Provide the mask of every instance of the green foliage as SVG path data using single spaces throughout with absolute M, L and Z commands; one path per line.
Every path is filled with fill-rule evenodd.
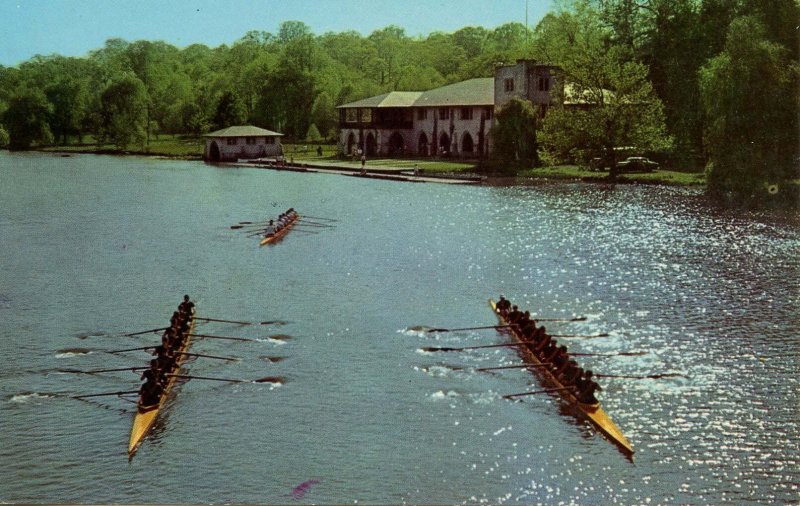
M 713 190 L 730 191 L 739 194 L 749 194 L 768 183 L 783 182 L 798 176 L 795 164 L 798 156 L 797 138 L 799 101 L 797 91 L 800 80 L 800 66 L 790 59 L 790 53 L 786 48 L 767 39 L 764 27 L 754 16 L 734 19 L 730 26 L 724 51 L 712 59 L 702 68 L 700 79 L 703 107 L 707 118 L 705 140 L 711 163 L 708 172 L 709 183 Z
M 311 142 L 319 142 L 323 139 L 316 125 L 312 123 L 307 132 L 305 136 L 305 140 Z
M 492 128 L 491 134 L 494 141 L 494 156 L 508 162 L 516 162 L 522 164 L 538 164 L 538 149 L 536 128 L 537 124 L 537 114 L 529 101 L 514 98 L 496 115 L 496 122 Z
M 11 97 L 8 107 L 3 116 L 3 123 L 8 129 L 8 144 L 10 149 L 17 150 L 29 149 L 34 143 L 45 144 L 52 142 L 53 137 L 48 124 L 48 119 L 52 112 L 52 107 L 42 92 L 37 90 L 32 91 Z
M 4 148 L 8 147 L 10 142 L 10 138 L 8 133 L 2 125 L 0 125 L 0 148 Z
M 214 129 L 221 129 L 233 126 L 245 124 L 246 116 L 246 112 L 244 107 L 237 95 L 233 91 L 229 91 L 222 94 L 217 105 L 215 114 L 213 120 Z
M 148 100 L 147 92 L 141 80 L 134 76 L 126 75 L 112 82 L 102 93 L 100 98 L 101 106 L 101 123 L 99 139 L 100 143 L 111 143 L 119 149 L 124 150 L 130 145 L 143 145 L 147 138 L 148 118 L 147 114 Z

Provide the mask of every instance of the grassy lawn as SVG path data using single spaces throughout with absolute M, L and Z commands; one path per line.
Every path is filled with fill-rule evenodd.
M 204 139 L 197 137 L 188 137 L 177 135 L 159 135 L 158 138 L 152 137 L 148 145 L 144 147 L 138 146 L 129 146 L 124 152 L 131 154 L 155 155 L 184 158 L 202 158 L 204 147 Z M 97 144 L 93 136 L 84 136 L 81 143 L 77 138 L 69 138 L 70 145 L 54 145 L 40 148 L 44 151 L 69 152 L 119 152 L 118 148 L 111 144 Z
M 651 173 L 628 173 L 620 175 L 623 180 L 646 183 L 655 183 L 686 186 L 699 185 L 705 185 L 705 173 L 691 173 L 663 170 L 659 170 Z M 518 176 L 523 177 L 553 179 L 582 179 L 596 180 L 607 176 L 607 172 L 599 172 L 591 171 L 585 168 L 573 165 L 554 166 L 524 169 L 518 172 Z

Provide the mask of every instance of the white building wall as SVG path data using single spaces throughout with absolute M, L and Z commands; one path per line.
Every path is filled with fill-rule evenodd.
M 257 158 L 278 156 L 282 154 L 282 146 L 279 138 L 275 137 L 255 137 L 255 142 L 252 144 L 247 144 L 246 137 L 213 137 L 206 138 L 205 157 L 210 159 L 211 146 L 212 142 L 216 142 L 220 153 L 220 160 L 252 159 Z M 235 139 L 237 144 L 229 144 L 228 139 Z M 268 143 L 267 139 L 273 139 L 273 143 Z

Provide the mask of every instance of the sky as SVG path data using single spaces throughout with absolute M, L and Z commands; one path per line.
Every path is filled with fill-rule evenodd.
M 121 38 L 130 42 L 138 40 L 163 41 L 181 48 L 198 42 L 212 47 L 235 42 L 250 30 L 266 31 L 276 35 L 282 22 L 291 20 L 302 21 L 316 34 L 354 30 L 365 36 L 375 30 L 391 25 L 401 26 L 409 36 L 425 35 L 437 31 L 451 33 L 465 26 L 481 26 L 490 30 L 509 22 L 526 23 L 526 5 L 528 24 L 532 29 L 551 7 L 552 0 L 0 0 L 0 65 L 15 66 L 38 54 L 84 57 L 92 50 L 102 48 L 109 38 Z

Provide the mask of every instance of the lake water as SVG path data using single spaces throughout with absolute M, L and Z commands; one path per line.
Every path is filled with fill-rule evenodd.
M 800 379 L 800 226 L 795 216 L 777 212 L 748 213 L 717 208 L 695 190 L 653 187 L 553 184 L 523 187 L 475 187 L 396 183 L 336 176 L 208 166 L 197 162 L 2 152 L 0 160 L 0 350 L 6 361 L 0 371 L 0 501 L 37 503 L 353 503 L 796 504 L 800 499 Z M 508 342 L 509 337 L 494 330 L 425 333 L 418 326 L 454 328 L 496 324 L 486 299 L 502 295 L 542 318 L 586 316 L 585 322 L 547 324 L 551 333 L 611 335 L 593 339 L 562 339 L 574 353 L 647 352 L 636 356 L 581 356 L 579 362 L 598 374 L 633 376 L 675 374 L 657 379 L 600 378 L 602 404 L 637 450 L 632 461 L 554 395 L 534 395 L 510 403 L 501 395 L 540 389 L 540 378 L 520 369 L 476 373 L 473 368 L 520 363 L 512 348 L 492 348 L 450 353 L 423 353 L 424 346 L 458 347 Z M 198 358 L 187 369 L 200 376 L 249 379 L 284 375 L 285 384 L 190 381 L 177 388 L 153 433 L 129 464 L 126 451 L 134 404 L 114 396 L 75 401 L 73 395 L 137 389 L 140 380 L 132 371 L 83 376 L 57 370 L 139 366 L 150 357 L 144 352 L 110 355 L 102 351 L 153 344 L 159 336 L 118 337 L 114 335 L 164 326 L 184 293 L 192 294 L 200 316 L 246 321 L 283 320 L 283 325 L 251 326 L 211 323 L 200 326 L 202 333 L 259 338 L 255 342 L 196 340 L 191 351 L 242 358 L 234 363 Z M 335 227 L 292 231 L 276 246 L 263 247 L 230 224 L 272 217 L 290 206 L 307 215 L 336 219 Z

